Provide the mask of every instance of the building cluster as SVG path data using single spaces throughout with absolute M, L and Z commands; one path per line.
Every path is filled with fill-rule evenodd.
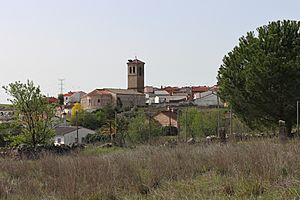
M 205 107 L 212 107 L 223 106 L 223 104 L 218 100 L 218 96 L 217 92 L 218 88 L 217 86 L 210 87 L 204 86 L 179 87 L 170 87 L 172 86 L 157 88 L 150 86 L 146 86 L 145 89 L 146 104 L 149 105 L 157 105 L 157 106 L 166 104 L 176 106 L 192 105 L 196 106 Z
M 177 127 L 177 114 L 170 107 L 174 108 L 184 106 L 213 107 L 223 107 L 224 105 L 220 100 L 218 94 L 218 86 L 214 86 L 210 87 L 206 86 L 193 86 L 185 87 L 163 86 L 159 87 L 147 86 L 144 85 L 145 63 L 135 58 L 134 60 L 128 60 L 127 65 L 127 79 L 128 77 L 127 89 L 111 88 L 97 88 L 89 92 L 77 91 L 69 92 L 63 95 L 63 105 L 57 108 L 58 115 L 71 115 L 73 106 L 79 103 L 82 109 L 88 112 L 91 112 L 109 105 L 119 108 L 121 110 L 126 110 L 135 107 L 147 107 L 170 108 L 156 113 L 153 117 L 156 120 L 163 126 L 172 126 Z M 93 131 L 82 128 L 69 127 L 65 125 L 56 128 L 55 144 L 68 144 L 84 142 L 84 137 L 89 133 L 94 133 Z M 8 120 L 12 119 L 14 111 L 10 108 L 0 108 L 0 121 Z M 48 98 L 49 103 L 57 103 L 59 100 L 53 96 Z
M 92 91 L 86 93 L 82 91 L 64 93 L 64 112 L 71 115 L 72 106 L 76 103 L 80 103 L 83 110 L 90 112 L 94 111 L 107 105 L 111 105 L 123 109 L 131 108 L 135 106 L 139 107 L 148 106 L 153 106 L 162 107 L 167 105 L 178 106 L 182 106 L 191 105 L 203 107 L 212 107 L 223 106 L 223 102 L 219 101 L 218 93 L 218 86 L 214 86 L 210 87 L 206 86 L 192 86 L 184 87 L 162 86 L 159 88 L 151 86 L 144 86 L 145 63 L 137 59 L 127 61 L 127 77 L 128 78 L 127 89 L 111 88 L 97 88 Z

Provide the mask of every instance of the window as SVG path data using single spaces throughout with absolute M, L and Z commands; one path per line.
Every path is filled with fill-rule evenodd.
M 133 72 L 135 75 L 135 67 L 133 67 Z
M 131 75 L 132 71 L 132 67 L 129 68 L 129 72 Z
M 100 99 L 98 99 L 98 103 L 100 103 Z
M 139 76 L 142 76 L 142 67 L 139 67 Z
M 57 138 L 57 143 L 60 144 L 61 142 L 61 138 Z

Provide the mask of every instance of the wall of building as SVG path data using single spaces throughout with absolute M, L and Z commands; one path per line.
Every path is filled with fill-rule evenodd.
M 54 145 L 60 145 L 64 144 L 64 136 L 55 136 L 54 141 Z
M 103 107 L 110 104 L 113 104 L 114 102 L 113 98 L 111 94 L 100 94 L 102 95 L 91 96 L 85 95 L 87 96 L 82 97 L 81 101 L 81 105 L 84 110 L 95 110 Z
M 128 64 L 128 89 L 132 89 L 139 92 L 143 93 L 144 91 L 144 64 L 140 63 L 131 63 L 133 64 Z
M 146 102 L 145 97 L 145 95 L 141 94 L 113 94 L 113 100 L 114 104 L 112 105 L 117 105 L 117 98 L 119 98 L 122 104 L 122 107 L 125 108 L 136 106 L 144 106 Z
M 80 103 L 81 101 L 82 95 L 83 97 L 85 93 L 81 92 L 77 92 L 75 93 L 69 97 L 69 102 L 72 103 Z
M 61 143 L 60 144 L 68 145 L 72 145 L 72 144 L 76 143 L 77 133 L 76 129 L 75 131 L 68 133 L 63 136 L 56 136 L 54 140 L 55 140 L 54 143 L 55 145 L 59 145 L 58 141 L 59 137 L 61 139 Z M 83 128 L 79 128 L 78 131 L 79 144 L 81 144 L 85 143 L 84 138 L 89 134 L 95 134 L 95 132 L 91 130 Z
M 194 104 L 198 106 L 204 107 L 215 106 L 215 107 L 218 106 L 218 99 L 217 95 L 213 94 L 197 99 L 194 100 Z M 219 105 L 222 107 L 225 105 L 223 104 L 220 100 Z

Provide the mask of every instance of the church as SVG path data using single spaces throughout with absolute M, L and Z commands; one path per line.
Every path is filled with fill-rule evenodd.
M 100 89 L 96 89 L 89 93 L 85 95 L 81 98 L 81 105 L 84 110 L 92 112 L 107 105 L 112 105 L 124 109 L 131 108 L 135 106 L 145 106 L 144 82 L 144 67 L 145 63 L 136 58 L 133 60 L 128 60 L 127 64 L 128 88 L 126 89 L 104 88 Z

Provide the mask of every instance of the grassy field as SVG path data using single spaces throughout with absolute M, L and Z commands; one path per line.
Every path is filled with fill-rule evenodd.
M 159 199 L 179 200 L 186 199 L 300 199 L 300 141 L 293 141 L 284 145 L 268 140 L 263 141 L 255 141 L 243 143 L 222 145 L 215 144 L 211 145 L 177 145 L 176 147 L 140 146 L 134 149 L 126 149 L 96 150 L 93 146 L 78 154 L 66 156 L 47 156 L 38 160 L 0 160 L 0 199 L 20 199 L 24 200 L 45 199 L 49 200 L 62 199 L 68 200 L 79 199 L 88 199 L 92 200 L 103 199 L 146 199 L 150 200 Z

